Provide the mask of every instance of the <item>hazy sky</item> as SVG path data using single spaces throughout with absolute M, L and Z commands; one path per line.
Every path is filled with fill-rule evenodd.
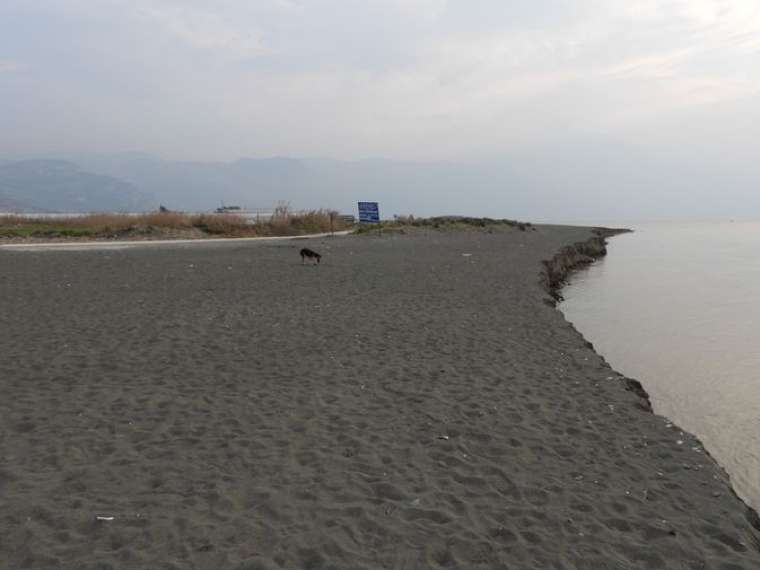
M 675 153 L 686 147 L 709 156 L 723 151 L 755 161 L 760 129 L 760 1 L 749 0 L 215 0 L 1 0 L 0 13 L 0 156 L 78 151 L 148 151 L 168 158 L 228 160 L 243 156 L 318 156 L 350 159 L 374 156 L 428 160 L 482 160 L 527 148 L 581 144 L 585 140 L 608 140 Z

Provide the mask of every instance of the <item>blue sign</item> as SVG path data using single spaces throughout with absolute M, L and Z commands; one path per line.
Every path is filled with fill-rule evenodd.
M 358 202 L 359 222 L 362 223 L 376 223 L 380 221 L 379 212 L 379 207 L 377 202 Z

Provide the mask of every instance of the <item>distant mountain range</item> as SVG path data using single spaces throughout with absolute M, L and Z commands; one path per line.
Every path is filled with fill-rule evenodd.
M 0 211 L 13 212 L 84 212 L 97 211 L 128 212 L 149 210 L 156 207 L 156 200 L 130 183 L 105 175 L 88 172 L 76 164 L 69 161 L 59 160 L 0 161 Z
M 167 161 L 142 153 L 110 155 L 69 155 L 64 158 L 82 166 L 85 170 L 125 181 L 154 197 L 160 203 L 172 209 L 191 211 L 208 211 L 224 204 L 252 208 L 269 208 L 286 201 L 296 210 L 327 208 L 355 214 L 357 201 L 380 201 L 382 218 L 396 214 L 456 214 L 516 216 L 536 198 L 529 185 L 519 183 L 520 177 L 507 162 L 489 165 L 371 159 L 351 161 L 278 157 L 266 158 L 244 158 L 230 162 L 209 162 Z M 494 208 L 493 202 L 508 202 L 508 208 Z
M 456 214 L 534 220 L 562 215 L 569 219 L 587 219 L 590 204 L 597 211 L 631 210 L 646 198 L 640 189 L 661 187 L 665 184 L 654 161 L 638 159 L 636 168 L 621 160 L 623 152 L 602 147 L 572 152 L 563 149 L 537 157 L 528 155 L 481 163 L 423 162 L 380 159 L 345 161 L 328 159 L 266 158 L 245 158 L 230 162 L 168 161 L 144 153 L 60 155 L 55 161 L 40 159 L 0 163 L 0 210 L 33 211 L 139 211 L 156 209 L 159 204 L 180 211 L 210 211 L 224 204 L 252 208 L 270 208 L 283 201 L 296 209 L 328 208 L 355 213 L 357 201 L 379 201 L 381 217 L 388 218 L 395 214 L 434 215 Z M 608 189 L 612 185 L 630 188 L 625 206 Z
M 355 214 L 357 201 L 379 201 L 381 217 L 388 218 L 395 214 L 434 215 L 456 214 L 537 221 L 622 221 L 634 219 L 654 219 L 665 216 L 692 217 L 705 216 L 733 218 L 760 211 L 760 196 L 756 191 L 760 164 L 732 163 L 730 155 L 718 162 L 697 156 L 667 156 L 646 148 L 622 145 L 606 139 L 593 138 L 570 145 L 560 142 L 537 149 L 530 148 L 497 158 L 475 162 L 425 162 L 379 159 L 344 161 L 328 159 L 268 158 L 245 158 L 231 162 L 167 161 L 144 153 L 58 155 L 55 160 L 0 161 L 0 210 L 49 211 L 138 211 L 156 209 L 159 204 L 179 211 L 209 211 L 223 204 L 252 208 L 269 208 L 286 201 L 296 210 L 326 208 Z
M 203 162 L 167 161 L 140 154 L 101 156 L 82 156 L 75 159 L 85 169 L 125 181 L 153 196 L 161 203 L 172 209 L 191 211 L 207 211 L 226 203 L 249 208 L 269 208 L 281 201 L 288 201 L 299 207 L 317 207 L 329 204 L 314 200 L 305 200 L 311 187 L 309 174 L 301 160 L 286 158 L 258 159 L 243 159 L 232 162 Z

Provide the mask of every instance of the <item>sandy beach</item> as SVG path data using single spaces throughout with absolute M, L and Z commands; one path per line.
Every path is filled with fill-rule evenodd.
M 551 304 L 539 278 L 543 263 L 565 246 L 591 238 L 591 229 L 539 226 L 536 231 L 418 232 L 412 235 L 356 236 L 291 241 L 183 244 L 99 250 L 0 251 L 0 569 L 357 569 L 760 569 L 760 533 L 720 469 L 693 436 L 646 410 L 647 404 L 594 350 Z M 321 266 L 302 266 L 298 250 L 306 244 L 324 255 Z

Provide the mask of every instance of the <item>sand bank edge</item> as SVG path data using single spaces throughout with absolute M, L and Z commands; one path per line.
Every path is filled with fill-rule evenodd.
M 542 261 L 543 268 L 539 278 L 542 286 L 549 296 L 545 301 L 557 311 L 557 303 L 562 300 L 561 289 L 566 285 L 571 274 L 584 268 L 607 254 L 607 238 L 631 232 L 633 230 L 598 227 L 591 229 L 593 235 L 585 241 L 580 241 L 564 247 L 550 259 Z M 743 507 L 746 520 L 756 531 L 760 532 L 760 514 L 739 496 L 731 483 L 730 476 L 705 447 L 698 437 L 672 424 L 680 431 L 687 433 L 698 441 L 705 454 L 722 475 L 733 496 Z M 617 373 L 623 382 L 625 389 L 637 395 L 641 399 L 639 407 L 645 412 L 654 414 L 650 396 L 639 381 Z M 593 345 L 571 324 L 572 328 L 584 339 L 587 347 L 596 352 Z M 753 536 L 755 548 L 760 552 L 760 536 Z M 598 356 L 604 360 L 603 355 Z

